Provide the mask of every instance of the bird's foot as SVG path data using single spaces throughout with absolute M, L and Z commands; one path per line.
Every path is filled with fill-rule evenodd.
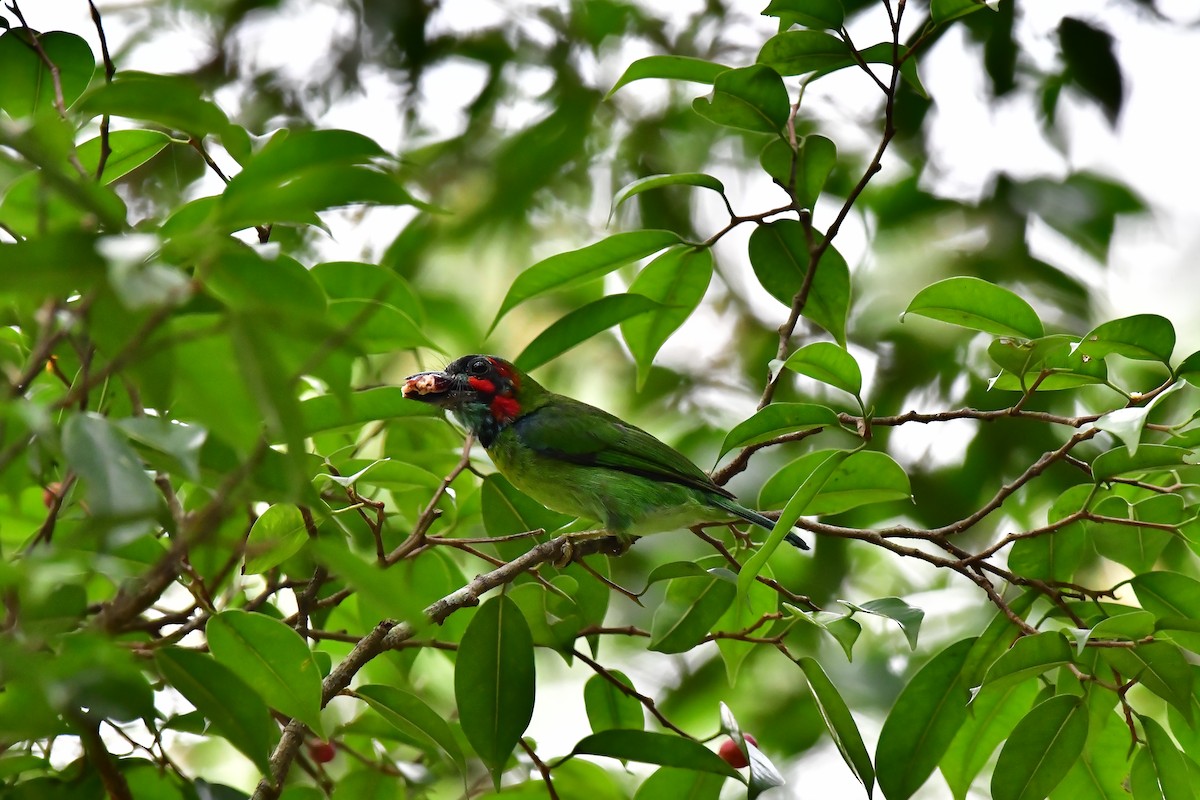
M 618 556 L 627 551 L 633 540 L 631 538 L 615 534 L 605 529 L 567 533 L 562 536 L 561 551 L 559 557 L 554 560 L 553 566 L 560 569 L 566 566 L 576 559 L 578 552 L 578 545 L 588 541 L 607 539 L 597 550 L 613 556 Z

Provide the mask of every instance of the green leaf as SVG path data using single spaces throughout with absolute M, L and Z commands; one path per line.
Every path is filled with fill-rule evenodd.
M 111 530 L 113 536 L 127 540 L 146 532 L 153 524 L 153 517 L 160 505 L 159 493 L 137 455 L 123 434 L 104 417 L 89 412 L 70 416 L 63 427 L 62 438 L 63 452 L 70 466 L 84 482 L 84 496 L 91 516 Z
M 1191 451 L 1184 448 L 1167 445 L 1153 444 L 1142 444 L 1134 454 L 1130 454 L 1125 447 L 1116 448 L 1097 455 L 1092 463 L 1092 471 L 1094 482 L 1100 483 L 1119 476 L 1133 474 L 1150 474 L 1169 471 L 1187 464 L 1186 457 L 1191 455 Z
M 86 41 L 77 35 L 63 31 L 36 32 L 29 28 L 10 28 L 0 36 L 0 74 L 5 77 L 0 83 L 0 109 L 16 120 L 42 113 L 55 113 L 55 88 L 49 69 L 30 43 L 35 35 L 43 51 L 56 68 L 65 106 L 69 108 L 87 87 L 95 70 L 95 58 Z
M 611 98 L 620 88 L 634 81 L 651 78 L 691 81 L 711 85 L 721 73 L 727 71 L 729 67 L 713 62 L 693 57 L 663 55 L 655 55 L 636 60 L 629 66 L 607 94 L 605 99 Z
M 787 90 L 779 74 L 768 66 L 756 65 L 750 67 L 727 70 L 716 76 L 710 98 L 696 98 L 693 102 L 693 109 L 711 122 L 728 127 L 762 133 L 779 134 L 787 123 L 790 113 L 790 102 Z
M 1015 342 L 1007 338 L 998 339 L 989 346 L 989 353 L 999 364 L 1011 363 L 1023 356 L 1027 357 L 1028 363 L 1037 365 L 1024 372 L 1005 371 L 991 381 L 988 388 L 1005 391 L 1028 391 L 1036 384 L 1037 391 L 1056 391 L 1089 385 L 1105 383 L 1107 379 L 1106 362 L 1062 346 L 1066 342 L 1073 342 L 1072 337 L 1050 336 L 1028 343 Z M 1017 351 L 1009 355 L 1001 355 L 1002 350 Z
M 692 577 L 674 578 L 669 582 L 664 600 L 655 612 L 651 629 L 650 649 L 665 653 L 681 653 L 691 649 L 704 638 L 733 602 L 737 592 L 736 584 L 729 573 L 724 570 L 709 570 L 707 577 Z
M 933 22 L 937 24 L 942 24 L 982 9 L 989 8 L 983 0 L 931 0 L 931 14 Z
M 103 84 L 90 91 L 80 102 L 79 110 L 92 115 L 107 114 L 152 122 L 199 137 L 224 132 L 230 125 L 228 118 L 218 106 L 202 97 L 199 86 L 189 78 L 178 75 L 162 75 L 121 69 L 111 83 Z
M 485 531 L 489 537 L 498 537 L 542 529 L 548 532 L 556 531 L 571 521 L 572 517 L 551 510 L 519 491 L 505 478 L 497 473 L 485 477 L 481 490 L 482 514 Z M 512 559 L 529 549 L 529 542 L 517 541 L 496 544 L 501 557 Z
M 360 425 L 367 422 L 403 417 L 418 417 L 441 418 L 442 411 L 428 404 L 415 402 L 404 398 L 402 387 L 377 387 L 351 393 L 343 397 L 331 394 L 308 398 L 300 402 L 300 411 L 303 422 L 303 431 L 306 436 L 325 431 L 345 427 Z
M 621 322 L 621 333 L 638 367 L 638 391 L 643 388 L 656 355 L 664 343 L 690 316 L 702 300 L 711 280 L 713 269 L 712 251 L 707 248 L 671 248 L 645 266 L 638 274 L 629 287 L 629 293 L 642 295 L 660 304 L 659 308 Z
M 719 180 L 704 173 L 673 173 L 652 175 L 633 181 L 618 191 L 614 198 L 610 217 L 630 198 L 646 191 L 667 186 L 686 185 L 709 189 L 724 196 L 724 184 Z
M 840 0 L 772 0 L 761 14 L 779 18 L 782 24 L 789 25 L 796 24 L 814 28 L 837 30 L 843 25 L 845 15 Z
M 780 75 L 798 75 L 819 70 L 850 65 L 854 63 L 851 50 L 843 40 L 824 31 L 812 30 L 800 30 L 781 33 L 771 38 L 762 46 L 757 57 L 757 63 L 772 66 Z
M 893 597 L 886 597 L 873 600 L 857 605 L 843 600 L 839 602 L 853 610 L 885 617 L 893 620 L 899 624 L 909 644 L 911 649 L 915 650 L 920 629 L 925 614 L 923 610 L 910 605 L 899 598 Z
M 1176 341 L 1175 330 L 1170 321 L 1161 316 L 1153 314 L 1140 314 L 1103 323 L 1084 336 L 1078 347 L 1080 352 L 1093 357 L 1100 358 L 1113 353 L 1135 360 L 1158 361 L 1169 367 L 1169 363 Z
M 467 739 L 491 772 L 496 789 L 507 761 L 532 717 L 535 695 L 535 672 L 532 637 L 524 618 L 514 602 L 499 595 L 487 601 L 477 610 L 463 636 L 457 653 L 454 683 L 460 721 Z
M 722 775 L 672 767 L 661 767 L 648 777 L 638 788 L 633 800 L 677 800 L 682 797 L 691 800 L 718 800 L 726 778 Z
M 900 74 L 923 98 L 928 96 L 918 76 L 915 58 L 908 57 L 908 48 L 903 45 L 897 47 L 891 42 L 881 42 L 858 51 L 856 58 L 853 50 L 840 38 L 820 30 L 784 31 L 768 40 L 760 50 L 756 62 L 774 68 L 779 74 L 787 76 L 814 73 L 818 76 L 858 65 L 860 58 L 863 62 L 892 65 L 897 57 L 901 60 Z
M 1009 568 L 1018 574 L 1031 578 L 1052 580 L 1069 581 L 1083 560 L 1088 542 L 1088 532 L 1083 522 L 1076 522 L 1042 535 L 1021 538 L 1014 542 L 1008 558 Z
M 636 730 L 608 730 L 589 735 L 578 742 L 572 751 L 573 755 L 595 755 L 642 763 L 648 763 L 728 776 L 741 780 L 741 776 L 717 755 L 696 741 L 669 734 Z
M 322 703 L 322 680 L 311 651 L 296 631 L 274 618 L 231 608 L 214 616 L 206 624 L 206 637 L 213 655 L 260 695 L 269 706 L 286 715 L 300 720 L 320 735 L 323 730 L 320 714 Z
M 1117 409 L 1104 415 L 1094 423 L 1096 427 L 1114 435 L 1124 443 L 1131 456 L 1134 455 L 1141 442 L 1141 438 L 1149 413 L 1165 398 L 1184 386 L 1184 383 L 1176 382 L 1154 396 L 1151 401 L 1140 407 L 1128 407 Z
M 418 742 L 426 744 L 425 750 L 439 749 L 447 754 L 461 773 L 466 774 L 466 761 L 457 738 L 443 715 L 429 706 L 425 701 L 411 693 L 395 687 L 382 685 L 359 686 L 354 693 L 368 703 L 381 717 L 398 730 Z
M 150 160 L 170 144 L 170 137 L 160 131 L 150 130 L 122 130 L 110 132 L 108 137 L 111 153 L 105 162 L 102 183 L 106 185 L 114 182 Z M 101 147 L 101 137 L 95 137 L 80 144 L 76 150 L 80 163 L 89 174 L 94 175 L 98 167 Z
M 748 800 L 753 800 L 769 789 L 784 785 L 786 782 L 773 763 L 756 745 L 744 736 L 731 710 L 723 701 L 719 705 L 722 732 L 734 742 L 745 757 L 749 767 Z
M 982 683 L 983 690 L 992 691 L 1038 676 L 1051 669 L 1071 662 L 1071 648 L 1060 632 L 1045 632 L 1019 638 L 1010 649 L 998 658 L 987 670 Z
M 1064 777 L 1083 750 L 1088 734 L 1088 711 L 1083 699 L 1074 695 L 1058 695 L 1034 707 L 1016 726 L 1000 753 L 991 782 L 992 797 L 996 800 L 1040 800 L 1046 797 Z
M 940 762 L 939 768 L 956 798 L 965 798 L 975 777 L 983 770 L 997 746 L 1010 737 L 1012 730 L 1030 709 L 1039 688 L 1034 681 L 1012 684 L 1006 689 L 980 694 L 971 702 L 971 714 L 966 720 Z
M 744 600 L 748 595 L 750 586 L 765 568 L 768 561 L 805 509 L 817 495 L 835 470 L 850 455 L 850 451 L 833 451 L 828 453 L 822 461 L 797 489 L 782 511 L 774 527 L 766 540 L 743 566 L 737 578 L 738 597 Z
M 615 686 L 605 675 L 594 675 L 585 683 L 583 695 L 587 716 L 593 733 L 614 729 L 643 729 L 645 725 L 644 714 L 641 703 L 630 693 L 634 691 L 633 684 L 624 673 L 617 670 L 609 670 L 607 675 L 626 686 L 629 691 L 623 691 Z
M 278 731 L 263 700 L 231 670 L 210 656 L 196 651 L 170 646 L 155 651 L 155 662 L 168 683 L 177 690 L 204 716 L 215 731 L 250 759 L 263 774 L 269 773 L 269 759 Z
M 534 339 L 516 358 L 514 362 L 518 368 L 527 371 L 535 369 L 590 338 L 617 324 L 640 315 L 662 310 L 662 306 L 653 300 L 640 294 L 618 294 L 607 296 L 576 309 L 553 323 Z
M 1143 638 L 1152 635 L 1155 629 L 1155 616 L 1148 611 L 1131 611 L 1105 618 L 1093 626 L 1088 633 L 1087 640 L 1116 640 L 1135 641 Z M 1078 649 L 1081 655 L 1083 650 L 1082 644 Z
M 854 645 L 861 634 L 861 625 L 848 614 L 825 611 L 813 611 L 811 612 L 800 612 L 796 617 L 819 628 L 830 635 L 842 649 L 848 661 L 852 661 Z
M 964 663 L 962 674 L 965 685 L 976 686 L 982 683 L 987 669 L 995 660 L 1008 651 L 1012 643 L 1023 634 L 1007 613 L 997 611 L 982 634 L 977 637 L 973 646 Z M 1029 589 L 1008 601 L 1009 610 L 1018 618 L 1022 618 L 1028 613 L 1039 593 L 1033 589 Z
M 887 800 L 907 800 L 925 783 L 967 718 L 968 691 L 961 678 L 961 669 L 975 639 L 965 639 L 950 645 L 935 656 L 915 674 L 897 698 L 880 732 L 875 764 L 878 783 Z
M 1079 343 L 1078 337 L 1061 334 L 1053 334 L 1030 340 L 1007 337 L 996 338 L 988 347 L 988 353 L 994 362 L 1009 372 L 1021 377 L 1032 373 L 1037 374 L 1044 367 L 1048 368 L 1066 363 L 1066 357 L 1070 356 L 1074 347 Z
M 330 301 L 328 309 L 328 321 L 348 337 L 350 341 L 368 353 L 388 353 L 398 350 L 426 347 L 435 350 L 439 350 L 416 322 L 401 310 L 382 302 L 353 299 Z
M 797 220 L 783 219 L 757 226 L 749 238 L 749 255 L 752 267 L 761 285 L 780 302 L 790 308 L 804 284 L 810 260 L 810 252 L 802 224 Z M 850 300 L 850 281 L 848 265 L 838 251 L 831 246 L 825 250 L 818 265 L 801 315 L 828 331 L 839 344 L 845 345 L 845 329 Z M 824 240 L 818 232 L 812 231 L 814 247 Z
M 1135 576 L 1130 580 L 1130 584 L 1142 608 L 1155 615 L 1158 621 L 1156 628 L 1174 630 L 1174 625 L 1185 625 L 1200 618 L 1200 581 L 1183 574 L 1162 570 L 1157 570 Z M 1195 652 L 1200 645 L 1200 635 L 1189 632 L 1182 632 L 1172 635 L 1177 641 Z
M 246 543 L 244 570 L 245 574 L 262 574 L 284 562 L 298 551 L 308 539 L 308 532 L 300 509 L 291 503 L 279 503 L 271 506 L 258 517 L 252 526 Z
M 324 291 L 328 299 L 341 300 L 357 299 L 381 302 L 399 309 L 418 324 L 424 326 L 426 315 L 419 296 L 409 283 L 393 271 L 375 264 L 346 261 L 318 263 L 308 271 Z
M 166 456 L 167 471 L 179 473 L 193 482 L 200 479 L 200 452 L 209 432 L 199 425 L 178 423 L 159 417 L 142 416 L 111 421 L 134 443 Z
M 1195 797 L 1194 786 L 1185 757 L 1179 750 L 1169 735 L 1158 722 L 1149 716 L 1137 715 L 1142 725 L 1154 772 L 1164 800 L 1190 800 Z
M 1129 731 L 1121 717 L 1111 711 L 1097 713 L 1094 706 L 1090 715 L 1088 740 L 1083 752 L 1051 795 L 1052 800 L 1077 800 L 1081 798 L 1095 798 L 1099 800 L 1129 800 L 1128 788 L 1125 784 L 1128 769 Z
M 1146 688 L 1172 705 L 1191 723 L 1192 719 L 1192 691 L 1194 675 L 1181 649 L 1175 644 L 1164 641 L 1158 641 L 1131 648 L 1101 648 L 1101 655 L 1109 665 L 1120 673 L 1125 680 L 1136 679 Z
M 681 241 L 678 235 L 670 231 L 644 230 L 616 234 L 605 239 L 577 250 L 555 255 L 541 261 L 522 272 L 513 283 L 502 302 L 490 329 L 494 329 L 501 319 L 516 306 L 538 295 L 601 277 L 624 265 L 653 254 Z
M 875 771 L 852 714 L 837 689 L 817 661 L 809 657 L 803 657 L 796 661 L 807 678 L 819 711 L 832 738 L 847 765 L 871 797 L 875 778 Z
M 1186 357 L 1175 369 L 1175 376 L 1184 380 L 1193 385 L 1200 385 L 1200 350 Z
M 806 515 L 820 515 L 837 514 L 868 504 L 911 499 L 911 488 L 908 476 L 902 467 L 886 453 L 863 450 L 852 453 L 832 474 L 819 493 L 802 513 Z M 796 486 L 800 485 L 822 460 L 823 450 L 802 456 L 779 470 L 764 483 L 758 498 L 758 508 L 769 509 L 781 506 L 790 498 Z
M 96 237 L 72 233 L 50 235 L 15 243 L 0 243 L 0 262 L 5 266 L 0 271 L 0 292 L 7 294 L 25 293 L 39 297 L 71 290 L 83 290 L 105 279 L 106 264 L 95 250 Z
M 827 138 L 816 134 L 801 137 L 796 150 L 784 139 L 772 139 L 763 150 L 760 156 L 760 165 L 772 178 L 784 187 L 793 186 L 798 207 L 813 209 L 837 161 L 837 149 L 835 144 Z
M 839 423 L 837 414 L 827 406 L 805 403 L 772 403 L 737 425 L 726 435 L 719 454 L 718 459 L 736 448 L 765 442 L 785 434 L 825 427 L 837 427 Z
M 781 367 L 808 376 L 858 397 L 862 388 L 862 380 L 861 371 L 856 361 L 843 347 L 829 342 L 816 342 L 802 347 L 795 351 L 782 363 Z
M 1043 337 L 1044 329 L 1036 313 L 1028 303 L 1009 290 L 977 278 L 964 276 L 945 279 L 922 289 L 911 302 L 901 318 L 910 313 L 984 332 L 1002 336 L 1018 336 L 1028 339 Z

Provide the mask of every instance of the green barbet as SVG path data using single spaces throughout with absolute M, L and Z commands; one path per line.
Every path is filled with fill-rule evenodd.
M 632 537 L 728 519 L 731 515 L 771 530 L 775 522 L 739 504 L 733 494 L 717 484 L 688 458 L 650 434 L 592 405 L 549 391 L 505 360 L 489 355 L 470 355 L 457 359 L 444 370 L 411 375 L 404 384 L 403 396 L 447 409 L 483 444 L 499 472 L 520 490 L 552 510 L 601 522 L 606 531 L 627 544 Z M 792 531 L 786 539 L 798 548 L 809 549 L 806 543 Z

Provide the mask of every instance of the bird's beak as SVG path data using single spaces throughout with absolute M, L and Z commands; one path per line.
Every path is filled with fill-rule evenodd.
M 416 374 L 408 377 L 405 381 L 402 391 L 405 398 L 431 403 L 441 406 L 447 405 L 451 400 L 458 383 L 453 376 L 440 371 L 430 371 Z

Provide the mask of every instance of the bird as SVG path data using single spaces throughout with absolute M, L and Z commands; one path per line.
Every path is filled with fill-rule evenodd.
M 403 386 L 403 397 L 435 405 L 451 413 L 483 446 L 497 469 L 513 486 L 546 507 L 571 516 L 595 520 L 626 549 L 635 537 L 737 518 L 772 531 L 775 521 L 738 503 L 734 494 L 718 484 L 691 460 L 651 434 L 593 405 L 547 390 L 512 363 L 493 355 L 473 354 L 458 358 L 441 371 L 428 371 L 409 376 Z M 792 531 L 785 539 L 800 549 L 809 550 L 807 543 Z

